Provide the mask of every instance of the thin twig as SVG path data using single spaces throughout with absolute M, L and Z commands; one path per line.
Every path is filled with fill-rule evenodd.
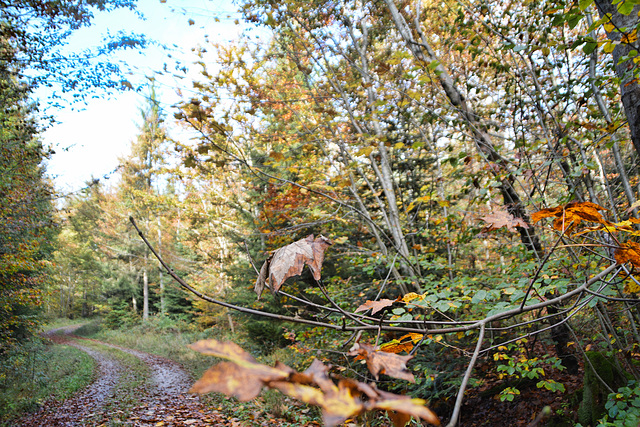
M 485 323 L 483 323 L 480 328 L 480 330 L 477 344 L 462 381 L 457 397 L 453 413 L 450 421 L 447 427 L 455 427 L 457 423 L 458 419 L 464 396 L 464 393 L 474 367 L 481 349 L 483 343 L 485 331 Z

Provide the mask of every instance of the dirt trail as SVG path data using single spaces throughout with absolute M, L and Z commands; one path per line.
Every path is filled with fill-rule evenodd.
M 89 354 L 97 363 L 96 380 L 85 389 L 73 397 L 62 402 L 47 402 L 40 411 L 17 420 L 15 425 L 27 427 L 58 426 L 104 426 L 115 425 L 138 426 L 241 426 L 235 419 L 227 419 L 217 411 L 206 409 L 196 396 L 187 393 L 192 381 L 189 375 L 175 362 L 142 352 L 93 340 L 86 340 L 131 354 L 147 365 L 152 376 L 145 386 L 135 391 L 139 404 L 132 409 L 122 411 L 119 406 L 117 387 L 120 381 L 126 380 L 127 368 L 108 352 L 83 345 L 85 339 L 72 335 L 76 329 L 69 327 L 51 331 L 47 334 L 54 342 L 73 346 Z

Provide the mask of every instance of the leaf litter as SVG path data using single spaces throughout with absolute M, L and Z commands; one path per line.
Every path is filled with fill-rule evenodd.
M 203 404 L 197 395 L 189 393 L 189 388 L 193 382 L 189 374 L 176 363 L 167 359 L 123 347 L 71 335 L 77 326 L 51 331 L 47 336 L 58 344 L 70 345 L 88 353 L 96 362 L 96 378 L 94 382 L 71 398 L 61 401 L 49 401 L 44 403 L 38 412 L 32 413 L 14 421 L 12 425 L 28 427 L 57 426 L 103 426 L 112 425 L 114 421 L 119 425 L 167 427 L 174 426 L 229 426 L 236 427 L 247 425 L 237 418 L 226 414 L 220 409 L 210 408 Z M 142 361 L 149 369 L 151 376 L 147 383 L 135 390 L 137 401 L 132 408 L 126 409 L 123 400 L 127 398 L 117 394 L 117 385 L 126 379 L 128 369 L 115 357 L 107 352 L 82 344 L 82 341 L 88 341 L 133 355 Z M 283 423 L 271 417 L 265 417 L 264 420 L 253 422 L 252 425 L 276 426 Z M 63 331 L 66 335 L 55 335 Z

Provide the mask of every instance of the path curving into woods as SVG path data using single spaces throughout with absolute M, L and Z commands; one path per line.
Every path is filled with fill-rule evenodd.
M 187 393 L 193 381 L 183 368 L 173 361 L 139 351 L 118 346 L 95 340 L 91 340 L 72 335 L 78 326 L 51 330 L 46 334 L 53 342 L 72 346 L 85 352 L 96 361 L 96 379 L 84 389 L 65 401 L 46 402 L 39 411 L 16 420 L 14 425 L 28 427 L 57 426 L 92 426 L 113 425 L 140 426 L 240 426 L 236 419 L 229 419 L 219 412 L 204 407 L 197 396 Z M 127 353 L 137 358 L 145 364 L 151 374 L 142 385 L 135 390 L 135 403 L 132 407 L 123 401 L 129 397 L 119 395 L 118 386 L 122 381 L 129 381 L 127 368 L 108 348 Z M 88 341 L 96 345 L 86 345 Z

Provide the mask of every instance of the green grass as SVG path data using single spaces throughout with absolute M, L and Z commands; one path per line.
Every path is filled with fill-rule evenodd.
M 53 319 L 44 324 L 42 328 L 44 331 L 48 331 L 54 329 L 68 326 L 82 324 L 87 323 L 87 319 L 74 319 L 61 318 L 57 319 Z
M 200 332 L 158 328 L 153 325 L 144 326 L 140 325 L 122 330 L 102 329 L 97 321 L 82 327 L 75 332 L 78 336 L 83 336 L 160 356 L 177 362 L 187 370 L 193 377 L 198 377 L 212 365 L 212 358 L 200 354 L 188 348 L 188 345 L 201 339 L 206 338 L 206 334 Z
M 95 365 L 93 359 L 85 353 L 75 348 L 65 345 L 50 345 L 40 338 L 36 338 L 22 344 L 0 360 L 0 425 L 6 425 L 9 420 L 24 412 L 37 410 L 39 406 L 49 399 L 61 400 L 68 397 L 91 382 Z

